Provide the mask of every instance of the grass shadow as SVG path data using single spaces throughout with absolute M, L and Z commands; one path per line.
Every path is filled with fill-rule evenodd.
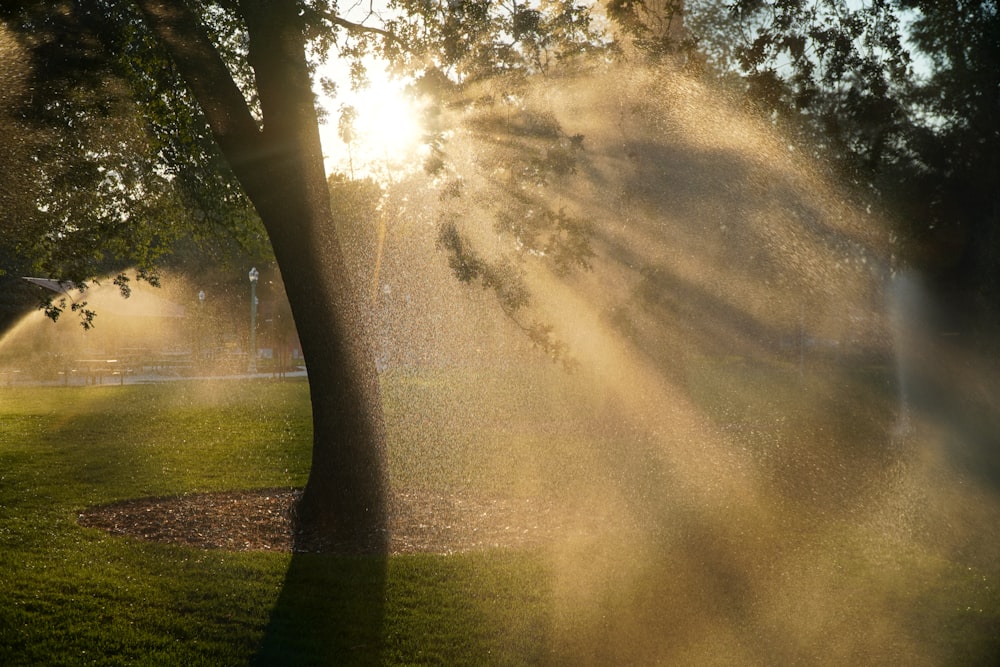
M 383 649 L 386 573 L 387 558 L 384 554 L 354 557 L 311 553 L 296 553 L 292 557 L 280 595 L 270 617 L 263 640 L 251 664 L 258 665 L 297 665 L 312 664 L 367 665 L 381 664 Z

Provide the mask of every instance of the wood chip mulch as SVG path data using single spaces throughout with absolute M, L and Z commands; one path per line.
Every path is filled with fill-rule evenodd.
M 191 494 L 173 497 L 132 499 L 85 509 L 78 516 L 80 526 L 102 529 L 115 535 L 202 548 L 238 551 L 296 551 L 291 516 L 292 506 L 301 493 L 300 489 L 283 488 L 230 492 Z M 391 505 L 389 546 L 392 553 L 455 553 L 499 547 L 514 548 L 535 546 L 550 538 L 556 528 L 554 520 L 557 514 L 550 504 L 530 499 L 506 499 L 440 494 L 423 491 L 396 492 Z

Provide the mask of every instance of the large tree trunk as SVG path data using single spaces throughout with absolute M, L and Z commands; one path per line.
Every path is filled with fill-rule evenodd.
M 247 189 L 269 233 L 281 271 L 308 366 L 314 426 L 312 469 L 298 513 L 305 539 L 335 539 L 347 548 L 381 549 L 385 547 L 386 503 L 384 435 L 377 374 L 374 367 L 368 314 L 351 281 L 333 225 L 311 83 L 305 59 L 303 37 L 294 1 L 245 0 L 243 4 L 250 37 L 250 62 L 255 71 L 269 153 L 263 170 L 245 177 L 259 180 Z
M 368 314 L 353 288 L 333 226 L 310 78 L 304 52 L 304 36 L 294 0 L 243 0 L 240 4 L 249 35 L 250 63 L 254 70 L 263 123 L 259 130 L 225 69 L 203 30 L 182 0 L 138 0 L 143 11 L 174 58 L 206 114 L 222 150 L 263 221 L 275 251 L 308 367 L 314 430 L 312 469 L 297 515 L 302 547 L 352 551 L 383 552 L 387 542 L 387 491 L 384 436 L 380 396 L 370 340 Z

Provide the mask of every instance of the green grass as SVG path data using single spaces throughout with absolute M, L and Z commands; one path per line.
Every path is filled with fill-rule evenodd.
M 1000 584 L 995 490 L 970 483 L 936 459 L 886 450 L 886 377 L 834 368 L 802 383 L 795 368 L 702 360 L 691 361 L 686 396 L 743 458 L 741 472 L 761 490 L 755 506 L 699 504 L 687 497 L 707 483 L 669 465 L 672 449 L 685 444 L 616 423 L 580 386 L 559 388 L 561 375 L 506 379 L 456 370 L 390 374 L 383 378 L 393 484 L 521 495 L 553 493 L 562 502 L 587 504 L 589 491 L 606 493 L 589 507 L 608 516 L 599 534 L 571 530 L 550 547 L 534 550 L 492 550 L 471 554 L 394 556 L 384 561 L 304 555 L 207 551 L 115 537 L 76 525 L 81 508 L 120 499 L 204 491 L 300 485 L 306 480 L 311 432 L 307 386 L 303 381 L 194 383 L 91 387 L 7 387 L 0 389 L 0 665 L 159 665 L 328 664 L 445 665 L 706 664 L 987 664 L 998 655 Z
M 115 538 L 76 526 L 77 511 L 89 505 L 125 498 L 219 489 L 301 484 L 306 473 L 309 427 L 305 385 L 260 385 L 253 388 L 227 383 L 209 387 L 187 384 L 148 386 L 8 389 L 0 392 L 0 536 L 0 663 L 21 664 L 240 664 L 253 652 L 266 616 L 282 586 L 287 557 L 197 551 Z
M 528 664 L 540 649 L 544 622 L 542 565 L 528 553 L 396 557 L 382 564 L 318 556 L 204 551 L 110 536 L 74 523 L 80 508 L 125 498 L 217 490 L 302 485 L 307 476 L 311 430 L 306 383 L 293 381 L 279 383 L 175 383 L 141 386 L 45 388 L 23 387 L 0 389 L 0 665 L 142 664 L 167 665 L 312 664 L 475 664 L 490 655 L 494 664 Z M 516 630 L 524 640 L 510 644 L 507 630 Z

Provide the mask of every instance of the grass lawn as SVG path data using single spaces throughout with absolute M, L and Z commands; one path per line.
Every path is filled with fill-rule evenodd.
M 490 493 L 549 494 L 586 521 L 570 522 L 555 544 L 530 551 L 494 550 L 468 554 L 391 556 L 386 562 L 310 555 L 205 551 L 111 536 L 76 525 L 76 515 L 85 506 L 128 498 L 206 491 L 302 485 L 307 475 L 311 430 L 305 382 L 182 382 L 137 386 L 0 388 L 0 665 L 485 664 L 994 664 L 1000 633 L 1000 569 L 992 489 L 967 484 L 929 454 L 911 457 L 869 451 L 868 445 L 887 425 L 882 417 L 866 417 L 857 405 L 882 399 L 830 392 L 838 382 L 880 384 L 881 380 L 825 377 L 823 386 L 794 389 L 797 370 L 738 368 L 697 360 L 687 381 L 687 398 L 734 453 L 732 474 L 747 482 L 714 488 L 716 467 L 693 445 L 595 414 L 615 409 L 613 399 L 576 387 L 561 404 L 544 379 L 517 386 L 497 379 L 492 386 L 457 371 L 389 374 L 384 385 L 393 483 L 441 490 L 474 488 Z
M 199 491 L 301 485 L 306 479 L 311 431 L 306 383 L 228 382 L 111 387 L 4 388 L 0 399 L 0 665 L 132 664 L 237 666 L 257 660 L 276 664 L 363 663 L 375 657 L 388 664 L 473 664 L 490 655 L 507 664 L 535 662 L 541 646 L 543 582 L 540 563 L 529 554 L 395 557 L 378 574 L 385 595 L 374 628 L 349 628 L 358 618 L 358 597 L 372 592 L 360 583 L 373 566 L 347 559 L 281 554 L 204 551 L 113 537 L 75 525 L 76 512 L 85 506 L 125 498 Z M 359 635 L 384 632 L 382 646 L 353 645 Z M 523 638 L 512 645 L 504 634 L 513 629 Z

